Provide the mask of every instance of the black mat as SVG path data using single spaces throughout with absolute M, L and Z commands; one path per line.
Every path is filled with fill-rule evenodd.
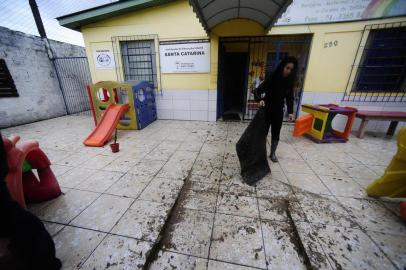
M 240 121 L 241 119 L 239 115 L 237 114 L 239 113 L 226 113 L 228 114 L 223 114 L 223 121 Z

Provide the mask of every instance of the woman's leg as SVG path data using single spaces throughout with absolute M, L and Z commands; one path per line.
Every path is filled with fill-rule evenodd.
M 280 136 L 280 131 L 282 126 L 283 116 L 277 115 L 273 115 L 275 116 L 271 118 L 271 152 L 270 157 L 273 162 L 278 162 L 278 160 L 276 156 L 276 151 L 278 144 Z

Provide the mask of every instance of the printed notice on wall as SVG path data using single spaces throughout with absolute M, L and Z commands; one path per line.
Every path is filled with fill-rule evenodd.
M 399 16 L 406 15 L 406 0 L 293 0 L 292 4 L 287 9 L 285 12 L 277 22 L 276 25 L 309 24 L 362 20 Z
M 160 55 L 161 73 L 210 73 L 210 42 L 206 40 L 204 41 L 192 41 L 170 42 L 160 42 Z
M 96 69 L 113 69 L 115 68 L 115 64 L 113 52 L 109 49 L 96 49 L 94 53 L 94 60 Z

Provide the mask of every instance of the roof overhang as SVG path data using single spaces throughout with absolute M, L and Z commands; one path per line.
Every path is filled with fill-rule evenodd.
M 252 20 L 257 22 L 263 26 L 268 31 L 285 11 L 287 7 L 291 4 L 292 0 L 189 0 L 189 2 L 204 28 L 205 28 L 206 32 L 210 32 L 216 25 L 229 20 L 241 18 Z
M 112 17 L 122 15 L 134 11 L 156 6 L 168 3 L 175 0 L 121 0 L 116 2 L 111 3 L 89 9 L 66 15 L 56 18 L 59 22 L 60 25 L 71 29 L 80 31 L 81 26 L 92 23 L 104 20 Z

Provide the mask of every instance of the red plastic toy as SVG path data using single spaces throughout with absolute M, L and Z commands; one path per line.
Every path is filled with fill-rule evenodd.
M 3 140 L 7 154 L 9 168 L 9 172 L 6 178 L 6 182 L 10 193 L 13 199 L 16 200 L 24 209 L 26 206 L 26 202 L 34 202 L 36 203 L 52 199 L 59 196 L 61 192 L 58 182 L 50 167 L 51 163 L 46 155 L 39 147 L 39 142 L 32 140 L 17 144 L 20 138 L 19 136 L 15 136 L 9 139 L 3 137 Z M 25 173 L 22 172 L 24 160 L 27 160 L 30 164 L 32 168 L 37 170 L 39 178 L 39 180 L 31 170 Z
M 401 202 L 400 205 L 400 214 L 402 219 L 406 222 L 406 202 Z

